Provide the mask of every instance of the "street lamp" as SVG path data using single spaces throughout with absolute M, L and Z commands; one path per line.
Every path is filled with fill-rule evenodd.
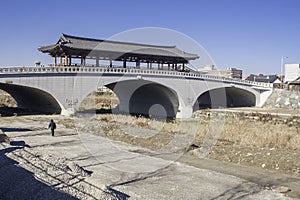
M 282 87 L 284 82 L 283 79 L 283 73 L 284 63 L 284 59 L 288 58 L 289 57 L 283 56 L 281 58 L 281 85 Z

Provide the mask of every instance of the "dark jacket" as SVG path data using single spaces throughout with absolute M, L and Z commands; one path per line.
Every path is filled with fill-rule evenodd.
M 56 125 L 54 121 L 51 121 L 49 124 L 49 128 L 53 129 L 52 130 L 56 129 Z

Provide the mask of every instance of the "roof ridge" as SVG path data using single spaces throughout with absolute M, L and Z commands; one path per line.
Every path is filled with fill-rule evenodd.
M 62 33 L 61 38 L 61 39 L 66 40 L 68 39 L 66 38 L 71 38 L 78 39 L 94 41 L 102 42 L 115 43 L 121 44 L 134 45 L 138 45 L 150 47 L 154 47 L 159 48 L 157 47 L 164 48 L 176 48 L 176 45 L 169 46 L 159 45 L 155 45 L 139 43 L 129 42 L 118 41 L 108 40 L 101 39 L 89 38 L 77 36 L 74 36 Z

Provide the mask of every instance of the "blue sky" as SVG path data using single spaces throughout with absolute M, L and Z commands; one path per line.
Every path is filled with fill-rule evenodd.
M 176 30 L 192 38 L 205 48 L 215 62 L 218 68 L 234 67 L 243 69 L 247 73 L 262 73 L 271 74 L 280 73 L 280 64 L 281 56 L 288 56 L 287 63 L 300 63 L 300 11 L 300 0 L 215 0 L 175 1 L 159 0 L 143 1 L 139 0 L 118 1 L 114 0 L 106 1 L 93 1 L 89 0 L 81 1 L 76 0 L 65 1 L 51 0 L 47 1 L 37 0 L 18 1 L 14 0 L 0 0 L 0 7 L 0 66 L 33 65 L 35 61 L 40 60 L 45 64 L 50 63 L 49 57 L 36 50 L 40 46 L 55 43 L 62 33 L 80 36 L 104 39 L 120 32 L 135 28 L 148 27 L 159 27 Z

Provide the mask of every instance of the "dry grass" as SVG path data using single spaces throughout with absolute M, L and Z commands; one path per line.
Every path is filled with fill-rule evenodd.
M 17 104 L 14 98 L 10 95 L 4 91 L 2 90 L 0 90 L 0 107 L 17 107 Z
M 93 110 L 102 109 L 110 109 L 114 108 L 119 104 L 119 100 L 117 96 L 114 93 L 110 92 L 93 92 L 90 94 L 85 98 L 83 100 L 80 105 L 80 106 L 79 110 L 83 111 L 84 110 L 88 110 L 95 109 Z
M 172 137 L 170 134 L 163 132 L 158 128 L 164 124 L 161 122 L 142 117 L 138 117 L 122 115 L 103 114 L 101 115 L 95 116 L 95 119 L 103 123 L 102 131 L 99 132 L 99 134 L 103 134 L 107 137 L 116 140 L 147 148 L 154 150 L 159 149 L 169 143 Z M 157 134 L 146 138 L 140 137 L 136 137 L 135 135 L 129 134 L 123 129 L 124 126 L 137 127 L 141 129 L 137 129 L 141 131 L 144 129 L 145 131 L 150 129 L 153 130 L 157 130 Z
M 202 144 L 204 138 L 211 134 L 212 136 L 217 135 L 219 143 L 226 144 L 232 144 L 244 147 L 273 147 L 287 149 L 300 149 L 300 134 L 299 125 L 296 124 L 292 125 L 287 122 L 283 123 L 274 122 L 272 116 L 261 115 L 257 115 L 258 120 L 249 119 L 249 116 L 245 117 L 245 115 L 240 113 L 234 113 L 232 114 L 228 114 L 224 117 L 219 117 L 212 114 L 202 118 L 193 120 L 195 121 L 189 124 L 189 128 L 184 126 L 188 125 L 179 121 L 167 122 L 152 120 L 147 118 L 122 115 L 113 115 L 109 114 L 103 115 L 97 115 L 96 118 L 100 121 L 111 123 L 117 123 L 135 127 L 146 128 L 173 135 L 179 133 L 188 133 L 196 129 L 195 144 L 200 145 Z M 285 121 L 296 121 L 292 118 Z M 250 117 L 255 117 L 254 115 Z
M 274 123 L 271 116 L 262 116 L 258 115 L 259 120 L 251 120 L 242 116 L 235 116 L 229 115 L 223 120 L 225 121 L 219 123 L 221 127 L 217 127 L 218 131 L 221 131 L 219 139 L 220 143 L 226 141 L 229 143 L 246 147 L 252 146 L 255 147 L 271 147 L 293 149 L 300 149 L 300 134 L 298 125 L 291 125 L 287 123 Z M 201 142 L 205 134 L 206 134 L 212 129 L 209 118 L 203 123 L 199 123 L 197 138 L 198 142 Z
M 272 147 L 282 148 L 299 149 L 300 147 L 300 139 L 297 127 L 290 127 L 285 124 L 280 124 L 264 123 L 259 121 L 255 121 L 242 120 L 238 121 L 233 119 L 227 119 L 225 124 L 223 138 L 233 141 L 238 144 L 242 146 L 250 146 L 263 147 L 267 146 Z
M 175 122 L 176 121 L 172 122 L 166 123 L 168 122 L 163 123 L 163 125 L 161 131 L 164 132 L 168 133 L 175 134 L 179 132 L 181 132 L 180 124 Z
M 107 114 L 105 115 L 98 115 L 97 114 L 96 119 L 103 122 L 107 122 L 112 123 L 116 122 L 115 117 L 113 115 L 109 115 Z
M 124 115 L 100 114 L 102 115 L 96 115 L 96 119 L 100 121 L 111 123 L 118 123 L 128 125 L 133 127 L 137 127 L 146 128 L 159 131 L 161 132 L 172 133 L 174 134 L 180 132 L 180 124 L 175 122 L 176 121 L 171 122 L 159 121 L 143 117 L 139 117 Z
M 73 129 L 74 127 L 75 129 L 75 123 L 73 119 L 67 118 L 66 119 L 62 119 L 57 122 L 57 124 L 59 124 L 63 125 L 67 128 Z
M 146 118 L 142 117 L 135 117 L 131 123 L 131 126 L 136 127 L 142 127 L 144 128 L 149 127 L 150 120 Z

